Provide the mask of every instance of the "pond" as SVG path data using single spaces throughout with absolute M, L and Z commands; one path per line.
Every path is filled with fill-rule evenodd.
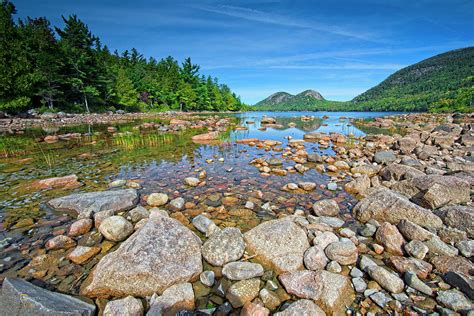
M 311 163 L 306 173 L 290 172 L 285 177 L 274 174 L 262 176 L 260 170 L 249 163 L 256 158 L 281 158 L 281 151 L 264 149 L 234 142 L 248 138 L 282 141 L 281 149 L 288 145 L 288 136 L 294 139 L 302 139 L 305 133 L 320 132 L 328 133 L 335 132 L 356 138 L 366 134 L 351 123 L 351 118 L 372 118 L 396 113 L 352 112 L 250 112 L 235 114 L 223 114 L 218 117 L 228 118 L 231 123 L 220 135 L 219 140 L 210 144 L 200 144 L 192 141 L 191 136 L 207 132 L 205 128 L 167 129 L 169 122 L 157 120 L 144 122 L 138 121 L 121 124 L 82 126 L 27 130 L 23 135 L 4 135 L 0 136 L 0 200 L 0 270 L 2 276 L 20 276 L 23 268 L 40 250 L 46 240 L 64 231 L 75 218 L 73 214 L 58 213 L 43 207 L 44 202 L 52 198 L 78 192 L 106 190 L 111 182 L 118 179 L 131 180 L 140 186 L 139 192 L 142 197 L 153 192 L 162 192 L 168 194 L 170 198 L 181 197 L 186 201 L 186 209 L 174 217 L 187 224 L 196 214 L 208 213 L 218 225 L 225 227 L 236 226 L 245 232 L 265 220 L 276 217 L 280 213 L 293 213 L 296 209 L 307 210 L 316 201 L 327 197 L 337 199 L 343 211 L 351 208 L 356 199 L 342 190 L 333 191 L 327 189 L 327 184 L 334 179 L 334 175 L 319 173 Z M 69 189 L 34 189 L 32 185 L 38 179 L 71 175 L 76 174 L 82 186 Z M 54 274 L 43 280 L 61 291 L 77 294 L 79 282 Z M 305 194 L 295 194 L 280 190 L 286 183 L 306 182 L 317 183 L 316 190 Z M 323 148 L 316 142 L 306 144 L 306 152 L 324 155 L 333 155 L 331 147 Z M 182 180 L 187 177 L 195 177 L 204 170 L 207 175 L 203 184 L 192 188 L 185 185 Z M 265 127 L 260 122 L 266 116 L 276 117 L 276 124 Z M 52 143 L 43 142 L 43 137 L 51 135 L 64 135 L 59 141 Z M 250 212 L 243 207 L 248 200 L 260 207 L 258 212 Z M 283 159 L 282 169 L 296 165 L 294 161 Z M 201 120 L 210 115 L 194 115 L 192 119 Z

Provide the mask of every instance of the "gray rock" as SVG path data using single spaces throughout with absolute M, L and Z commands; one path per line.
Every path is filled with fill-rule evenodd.
M 200 281 L 206 286 L 210 287 L 214 284 L 215 280 L 215 275 L 214 271 L 203 271 L 200 275 Z
M 395 274 L 382 267 L 378 266 L 370 266 L 366 269 L 371 278 L 375 280 L 378 284 L 388 291 L 392 293 L 401 293 L 404 289 L 404 283 L 402 279 L 401 279 Z
M 365 237 L 371 237 L 376 233 L 377 227 L 369 223 L 367 223 L 363 226 L 365 227 L 359 231 L 359 234 Z
M 149 316 L 176 315 L 178 311 L 186 310 L 190 311 L 194 310 L 195 306 L 195 299 L 192 284 L 188 283 L 179 283 L 181 284 L 176 284 L 166 289 L 161 296 L 153 295 L 150 301 L 150 308 L 146 315 Z
M 312 217 L 311 223 L 320 223 L 325 224 L 333 228 L 339 228 L 343 226 L 345 222 L 342 220 L 336 217 L 322 216 L 318 217 Z
M 328 182 L 327 189 L 331 191 L 336 191 L 338 187 L 337 184 L 338 183 L 333 182 L 330 182 L 329 184 Z
M 419 176 L 425 175 L 423 172 L 417 169 L 410 166 L 398 164 L 390 164 L 381 170 L 380 174 L 383 180 L 389 181 L 393 180 L 400 181 L 406 179 L 410 179 L 414 177 Z
M 432 289 L 422 281 L 418 278 L 416 274 L 410 271 L 406 271 L 404 275 L 404 279 L 407 285 L 427 295 L 431 296 L 433 293 Z
M 28 315 L 47 316 L 51 315 L 78 316 L 90 316 L 95 315 L 95 305 L 87 303 L 83 301 L 67 295 L 52 292 L 34 285 L 22 279 L 12 278 L 4 278 L 0 300 L 0 315 Z
M 184 198 L 180 197 L 179 197 L 170 201 L 169 205 L 174 209 L 177 210 L 182 210 L 184 208 L 185 202 Z
M 363 293 L 367 288 L 367 284 L 364 279 L 360 277 L 357 277 L 352 279 L 352 283 L 356 292 L 361 293 Z
M 323 232 L 317 235 L 316 235 L 312 242 L 314 246 L 318 246 L 322 249 L 324 250 L 331 243 L 339 241 L 339 239 L 335 233 L 331 232 Z
M 110 216 L 103 220 L 99 228 L 100 233 L 107 239 L 111 241 L 117 242 L 125 240 L 133 231 L 133 226 L 131 223 L 121 216 Z
M 320 307 L 310 300 L 302 299 L 289 305 L 284 311 L 273 314 L 276 316 L 325 316 L 326 314 Z
M 308 248 L 304 254 L 304 263 L 305 267 L 309 270 L 321 270 L 325 268 L 329 260 L 328 259 L 325 254 L 323 249 L 321 247 L 317 246 L 313 246 L 313 247 Z
M 256 297 L 258 296 L 260 288 L 260 279 L 249 279 L 247 280 L 243 280 L 233 284 L 228 290 L 226 294 L 226 298 L 227 298 L 234 308 L 238 308 L 244 305 L 245 303 L 250 302 Z
M 356 267 L 353 267 L 351 270 L 350 275 L 351 277 L 356 278 L 360 278 L 364 276 L 364 274 L 361 270 Z
M 303 267 L 303 257 L 304 253 L 309 246 L 306 232 L 289 218 L 272 220 L 262 223 L 244 234 L 244 239 L 246 243 L 246 248 L 249 254 L 257 254 L 256 259 L 263 264 L 272 267 L 277 274 L 289 271 L 295 271 Z
M 336 261 L 331 261 L 327 264 L 326 269 L 328 271 L 334 273 L 340 273 L 342 270 L 342 268 L 340 264 Z
M 115 190 L 99 192 L 95 192 L 74 194 L 63 197 L 53 199 L 47 202 L 48 206 L 57 210 L 64 211 L 73 211 L 77 213 L 79 218 L 91 218 L 92 215 L 97 212 L 107 210 L 112 211 L 115 213 L 132 209 L 138 202 L 139 198 L 137 191 L 133 189 L 126 189 L 124 190 Z
M 429 248 L 422 242 L 418 240 L 412 240 L 404 246 L 405 251 L 411 256 L 418 259 L 424 259 L 429 250 Z
M 396 160 L 396 157 L 392 151 L 379 151 L 374 154 L 374 161 L 381 164 L 388 164 Z
M 375 302 L 376 304 L 382 308 L 385 308 L 386 306 L 392 299 L 384 293 L 382 292 L 377 292 L 371 295 L 370 296 L 371 300 Z
M 374 188 L 367 197 L 361 200 L 353 209 L 356 219 L 364 223 L 372 219 L 383 221 L 386 221 L 392 224 L 398 224 L 399 221 L 403 219 L 407 219 L 424 227 L 435 228 L 439 228 L 443 225 L 441 219 L 432 213 L 431 211 L 421 207 L 411 202 L 405 197 L 388 189 L 380 187 L 381 188 Z
M 204 215 L 201 214 L 192 219 L 192 223 L 195 228 L 202 233 L 206 234 L 206 236 L 210 236 L 213 233 L 219 230 L 219 229 L 215 223 Z
M 243 262 L 230 262 L 225 265 L 222 270 L 222 274 L 227 278 L 231 280 L 241 280 L 255 278 L 263 275 L 264 271 L 263 267 L 259 263 Z
M 206 261 L 215 266 L 222 266 L 229 262 L 239 260 L 243 254 L 245 249 L 245 245 L 242 234 L 238 228 L 233 228 L 229 227 L 212 234 L 202 247 L 202 255 Z
M 468 258 L 474 256 L 474 240 L 464 240 L 466 241 L 461 241 L 456 244 L 456 245 L 458 249 L 461 253 L 464 256 Z
M 310 162 L 321 162 L 323 161 L 321 156 L 317 153 L 310 153 L 312 154 L 308 154 L 307 160 Z
M 338 205 L 335 200 L 329 199 L 325 199 L 327 200 L 322 200 L 318 201 L 313 204 L 313 212 L 318 216 L 336 216 L 338 215 L 340 210 Z
M 366 255 L 362 255 L 360 258 L 359 262 L 359 266 L 361 270 L 367 272 L 369 267 L 376 267 L 377 265 L 373 260 Z
M 420 225 L 414 223 L 408 220 L 403 219 L 398 223 L 397 227 L 402 235 L 407 239 L 409 240 L 413 240 L 424 241 L 428 240 L 435 236 L 434 234 L 420 226 Z
M 436 215 L 437 215 L 441 218 L 445 225 L 451 227 L 456 228 L 467 233 L 469 238 L 474 238 L 474 207 L 468 206 L 462 206 L 456 205 L 454 206 L 447 206 L 435 211 Z
M 116 316 L 120 315 L 135 316 L 142 316 L 144 312 L 143 304 L 142 304 L 141 300 L 135 298 L 130 296 L 124 298 L 110 301 L 108 301 L 103 312 L 103 316 Z
M 149 219 L 144 226 L 119 246 L 117 250 L 103 257 L 85 282 L 81 290 L 82 295 L 93 297 L 117 297 L 130 295 L 135 296 L 149 296 L 156 292 L 161 293 L 172 285 L 197 279 L 202 271 L 201 246 L 201 240 L 187 228 L 175 219 L 160 217 L 156 219 Z
M 464 311 L 468 311 L 473 309 L 473 304 L 459 291 L 455 289 L 451 289 L 453 290 L 441 291 L 438 292 L 437 301 L 448 308 L 453 310 L 457 312 Z
M 340 241 L 329 244 L 326 248 L 325 251 L 327 257 L 331 260 L 337 261 L 340 265 L 348 265 L 356 263 L 358 256 L 358 251 L 356 246 L 351 242 L 347 242 Z
M 142 206 L 138 206 L 136 207 L 130 211 L 129 211 L 128 215 L 132 223 L 136 223 L 143 219 L 145 219 L 149 217 L 150 213 L 147 209 Z
M 424 242 L 424 244 L 428 247 L 429 251 L 430 254 L 435 255 L 455 256 L 458 255 L 458 249 L 443 242 L 439 237 L 436 236 Z

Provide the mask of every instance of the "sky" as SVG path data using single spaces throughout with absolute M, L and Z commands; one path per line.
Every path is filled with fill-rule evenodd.
M 121 51 L 135 47 L 146 57 L 162 58 L 172 56 L 181 61 L 188 57 L 201 66 L 200 73 L 219 78 L 219 82 L 228 84 L 247 104 L 253 104 L 278 91 L 284 91 L 295 94 L 307 89 L 318 90 L 326 99 L 344 101 L 349 100 L 380 82 L 394 72 L 404 67 L 445 51 L 474 45 L 474 0 L 341 0 L 311 1 L 291 0 L 287 1 L 235 0 L 220 1 L 208 0 L 199 1 L 105 0 L 13 0 L 20 18 L 45 16 L 56 26 L 63 26 L 61 15 L 77 14 L 110 49 Z

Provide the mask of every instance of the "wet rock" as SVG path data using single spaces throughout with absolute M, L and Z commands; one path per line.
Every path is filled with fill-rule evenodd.
M 237 228 L 226 228 L 213 234 L 212 234 L 202 247 L 202 255 L 206 261 L 215 266 L 222 266 L 229 262 L 239 260 L 244 253 L 245 247 L 244 241 L 240 230 Z
M 398 271 L 402 273 L 409 271 L 416 273 L 419 278 L 426 279 L 428 275 L 432 270 L 432 265 L 422 260 L 414 258 L 407 258 L 399 256 L 392 256 L 388 259 L 388 263 Z
M 245 280 L 239 281 L 233 284 L 228 290 L 226 294 L 226 298 L 227 298 L 234 308 L 238 308 L 244 305 L 245 303 L 250 302 L 256 297 L 258 296 L 260 288 L 260 279 L 249 279 Z
M 199 185 L 200 181 L 198 178 L 190 177 L 188 177 L 184 179 L 185 184 L 192 187 L 195 187 Z
M 192 136 L 192 140 L 196 142 L 204 141 L 217 140 L 218 140 L 219 136 L 219 134 L 217 131 L 213 131 L 211 132 L 205 133 Z
M 141 300 L 135 298 L 131 296 L 126 297 L 121 299 L 114 300 L 107 303 L 103 312 L 103 316 L 116 316 L 120 315 L 135 316 L 142 316 L 144 312 L 143 304 L 142 304 Z
M 70 296 L 58 293 L 52 292 L 34 285 L 24 280 L 15 278 L 5 278 L 3 282 L 2 291 L 0 298 L 0 310 L 3 315 L 58 315 L 73 316 L 80 315 L 82 316 L 95 315 L 95 306 Z
M 185 201 L 181 196 L 170 201 L 169 205 L 170 205 L 172 209 L 177 210 L 181 210 L 183 209 L 185 204 Z
M 403 280 L 393 273 L 382 267 L 378 266 L 369 266 L 366 270 L 372 279 L 374 280 L 381 286 L 388 291 L 392 293 L 399 293 L 403 292 L 404 288 L 404 284 Z
M 467 295 L 469 299 L 473 300 L 474 298 L 474 278 L 470 275 L 466 275 L 461 273 L 453 272 L 447 272 L 442 276 L 445 281 L 452 286 L 457 288 L 461 290 L 463 293 Z
M 197 278 L 202 271 L 201 252 L 201 240 L 187 228 L 174 219 L 163 217 L 155 219 L 149 219 L 144 226 L 119 246 L 117 250 L 103 257 L 83 285 L 81 291 L 83 295 L 93 297 L 128 296 L 149 296 L 156 292 L 161 293 L 170 286 L 178 283 L 191 281 Z
M 438 215 L 447 226 L 452 227 L 458 229 L 467 233 L 469 238 L 474 238 L 474 207 L 468 206 L 462 206 L 457 205 L 453 206 L 447 206 L 435 211 L 436 215 Z
M 264 270 L 262 266 L 258 263 L 244 262 L 229 262 L 224 266 L 222 270 L 222 274 L 227 278 L 231 280 L 240 280 L 249 279 L 261 276 L 264 274 Z
M 82 264 L 97 254 L 101 251 L 101 247 L 97 247 L 77 246 L 67 257 L 68 259 L 77 264 Z
M 274 311 L 280 306 L 281 302 L 281 301 L 277 294 L 265 288 L 264 288 L 260 290 L 259 295 L 259 296 L 263 303 L 265 307 L 269 309 L 270 311 Z
M 289 305 L 284 311 L 273 314 L 276 316 L 299 316 L 297 315 L 306 316 L 325 316 L 326 314 L 320 307 L 310 300 L 302 299 Z
M 283 164 L 282 160 L 278 158 L 272 157 L 267 160 L 267 163 L 271 166 L 278 166 Z
M 375 236 L 376 240 L 384 246 L 385 250 L 393 254 L 399 255 L 403 255 L 403 251 L 402 248 L 405 242 L 402 235 L 401 235 L 396 226 L 391 224 L 387 222 L 383 222 L 378 229 Z
M 304 263 L 305 267 L 309 270 L 321 270 L 325 268 L 329 260 L 326 256 L 324 251 L 321 247 L 317 246 L 313 246 L 313 247 L 308 248 L 304 254 Z
M 451 289 L 453 290 L 441 291 L 438 292 L 437 301 L 441 304 L 454 311 L 459 312 L 463 311 L 466 312 L 473 309 L 473 304 L 459 291 L 455 289 Z
M 73 247 L 77 244 L 76 243 L 73 239 L 67 236 L 63 235 L 59 235 L 50 239 L 46 242 L 45 247 L 48 251 L 49 250 L 68 249 Z
M 192 221 L 193 226 L 199 231 L 203 233 L 207 236 L 209 236 L 213 233 L 220 230 L 214 222 L 207 217 L 201 214 L 201 215 L 196 216 Z
M 392 151 L 379 151 L 374 154 L 374 161 L 380 164 L 388 164 L 396 160 L 396 157 Z
M 418 278 L 416 274 L 410 271 L 407 271 L 404 275 L 404 279 L 407 285 L 427 295 L 431 296 L 433 293 L 432 289 Z
M 314 246 L 318 246 L 322 249 L 324 250 L 331 243 L 339 241 L 339 239 L 336 234 L 332 232 L 326 231 L 328 232 L 322 232 L 315 236 L 315 237 L 312 242 Z
M 303 268 L 303 254 L 309 246 L 308 240 L 305 231 L 292 221 L 286 218 L 284 219 L 267 221 L 261 224 L 244 234 L 244 238 L 246 243 L 246 248 L 249 253 L 258 255 L 255 258 L 264 264 L 270 265 L 277 273 L 297 270 Z
M 338 205 L 334 200 L 328 199 L 327 200 L 323 200 L 315 202 L 313 205 L 313 212 L 318 216 L 336 216 L 338 215 L 340 210 Z
M 422 242 L 417 240 L 412 240 L 404 246 L 405 251 L 411 256 L 415 258 L 423 260 L 428 252 L 429 250 L 427 246 Z
M 214 284 L 215 280 L 215 273 L 212 271 L 203 271 L 200 275 L 200 281 L 206 286 L 210 287 Z
M 74 174 L 62 177 L 57 177 L 45 179 L 34 181 L 31 185 L 32 188 L 37 189 L 55 188 L 66 189 L 74 188 L 82 185 L 79 181 L 78 183 L 78 177 Z
M 337 184 L 338 183 L 333 182 L 330 182 L 329 184 L 328 182 L 327 189 L 331 191 L 336 191 L 338 187 Z
M 109 210 L 115 213 L 128 210 L 134 207 L 138 201 L 138 194 L 136 190 L 132 189 L 127 189 L 123 190 L 115 190 L 99 192 L 95 192 L 74 194 L 54 199 L 47 202 L 48 206 L 57 210 L 66 211 L 73 211 L 77 213 L 79 218 L 90 218 L 94 213 L 105 210 Z
M 310 162 L 317 162 L 315 163 L 321 162 L 323 161 L 321 156 L 319 154 L 315 153 L 310 153 L 312 154 L 308 154 L 307 159 Z
M 316 187 L 317 186 L 316 183 L 312 182 L 299 182 L 297 186 L 306 191 L 313 191 Z
M 147 201 L 148 205 L 156 207 L 165 205 L 168 202 L 169 198 L 167 194 L 161 193 L 152 193 L 147 197 Z
M 424 227 L 437 228 L 442 227 L 442 222 L 440 218 L 432 213 L 431 211 L 423 208 L 409 201 L 408 199 L 401 195 L 385 188 L 376 188 L 371 192 L 369 196 L 360 201 L 353 209 L 353 213 L 358 220 L 364 223 L 372 219 L 383 221 L 386 221 L 392 224 L 397 224 L 400 220 L 405 219 L 409 220 Z
M 179 283 L 181 284 L 176 284 L 166 289 L 161 296 L 153 295 L 150 302 L 150 309 L 147 313 L 147 316 L 175 315 L 180 311 L 185 310 L 191 311 L 195 309 L 195 299 L 193 289 L 191 283 Z
M 132 234 L 133 230 L 133 226 L 131 223 L 121 216 L 110 216 L 103 220 L 99 228 L 100 233 L 108 240 L 116 242 L 125 240 L 128 236 Z
M 350 241 L 340 241 L 329 244 L 326 248 L 325 251 L 326 256 L 331 260 L 335 261 L 342 265 L 349 265 L 353 264 L 357 261 L 358 255 L 358 251 L 356 246 Z

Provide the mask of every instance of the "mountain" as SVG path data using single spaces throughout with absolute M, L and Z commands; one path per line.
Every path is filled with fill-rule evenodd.
M 318 92 L 314 90 L 306 90 L 296 95 L 293 95 L 286 92 L 278 92 L 271 95 L 253 106 L 257 110 L 283 111 L 296 110 L 313 110 L 320 105 L 324 104 L 331 101 L 326 101 L 322 95 Z
M 454 111 L 473 111 L 474 93 L 474 47 L 467 47 L 440 54 L 399 70 L 376 86 L 356 97 L 352 101 L 352 107 L 358 109 L 373 110 L 426 111 L 426 110 L 437 111 L 449 110 Z

